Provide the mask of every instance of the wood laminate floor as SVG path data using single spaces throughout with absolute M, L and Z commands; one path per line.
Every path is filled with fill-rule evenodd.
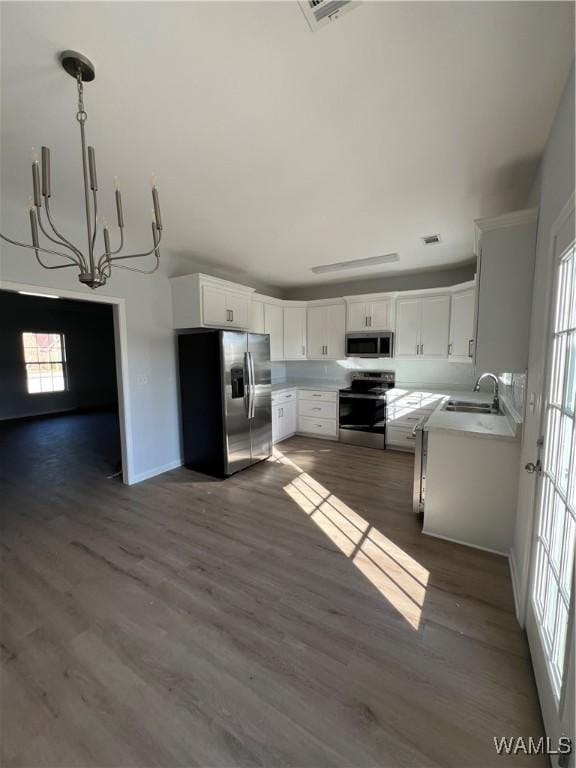
M 541 736 L 542 727 L 525 639 L 514 618 L 508 563 L 502 558 L 420 535 L 419 520 L 410 513 L 413 457 L 298 437 L 278 445 L 275 458 L 222 482 L 180 468 L 131 488 L 105 478 L 97 462 L 82 464 L 82 439 L 77 439 L 75 472 L 63 466 L 18 468 L 17 433 L 0 433 L 3 454 L 0 472 L 2 517 L 2 766 L 127 766 L 243 766 L 360 767 L 545 765 L 537 757 L 497 758 L 492 736 Z M 36 462 L 43 454 L 38 446 L 30 454 Z

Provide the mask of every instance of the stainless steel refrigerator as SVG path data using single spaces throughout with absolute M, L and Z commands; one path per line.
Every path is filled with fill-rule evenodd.
M 268 335 L 216 330 L 181 334 L 178 338 L 183 455 L 187 467 L 219 477 L 225 477 L 267 458 L 272 453 L 270 344 Z

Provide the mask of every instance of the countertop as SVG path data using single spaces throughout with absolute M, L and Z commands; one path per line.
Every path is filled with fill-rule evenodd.
M 498 439 L 516 441 L 520 439 L 521 424 L 515 420 L 507 406 L 505 398 L 501 398 L 501 407 L 504 412 L 502 415 L 453 412 L 442 410 L 443 400 L 430 417 L 423 428 L 428 432 L 439 431 L 474 437 Z M 457 392 L 448 394 L 453 398 L 477 402 L 492 402 L 492 396 L 484 393 Z
M 285 382 L 272 384 L 272 392 L 276 392 L 297 389 L 310 389 L 328 391 L 337 391 L 346 386 L 345 383 L 333 383 L 320 380 L 303 380 L 298 382 Z

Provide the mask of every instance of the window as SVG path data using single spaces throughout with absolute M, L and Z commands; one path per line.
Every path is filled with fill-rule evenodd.
M 46 333 L 24 332 L 22 336 L 24 359 L 26 371 L 28 393 L 33 394 L 65 391 L 67 387 L 66 374 L 65 341 L 64 335 L 59 333 Z

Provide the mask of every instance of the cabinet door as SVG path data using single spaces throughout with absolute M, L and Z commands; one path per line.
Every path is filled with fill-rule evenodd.
M 272 437 L 273 443 L 277 442 L 281 439 L 280 434 L 280 427 L 281 417 L 280 419 L 281 406 L 272 406 Z
M 331 305 L 324 307 L 325 311 L 326 333 L 326 349 L 324 357 L 332 359 L 345 359 L 346 306 L 342 305 Z
M 270 335 L 270 359 L 273 361 L 279 361 L 283 360 L 283 307 L 272 304 L 264 304 L 264 310 L 265 332 Z
M 473 332 L 474 320 L 475 292 L 473 288 L 469 290 L 453 294 L 451 300 L 450 335 L 449 358 L 457 360 L 472 360 L 473 352 Z
M 421 299 L 421 339 L 420 356 L 426 358 L 447 358 L 448 352 L 450 296 L 434 296 L 427 298 Z
M 204 286 L 202 290 L 203 314 L 203 321 L 204 325 L 211 325 L 221 327 L 228 325 L 227 320 L 227 297 L 226 292 L 210 286 Z
M 227 321 L 225 325 L 246 329 L 249 327 L 250 310 L 250 297 L 232 293 L 227 293 L 226 298 Z
M 307 334 L 308 342 L 307 346 L 308 352 L 308 358 L 314 359 L 325 358 L 326 336 L 326 314 L 324 305 L 323 306 L 309 307 L 307 311 Z
M 383 299 L 371 302 L 369 315 L 370 317 L 370 328 L 377 330 L 393 330 L 393 299 Z
M 364 302 L 352 302 L 347 304 L 346 331 L 349 332 L 367 332 L 369 325 L 369 306 Z
M 306 358 L 306 307 L 285 307 L 283 311 L 284 313 L 284 345 L 283 354 L 285 360 Z
M 265 333 L 264 308 L 264 302 L 257 300 L 252 300 L 250 310 L 250 323 L 249 330 L 254 333 Z
M 398 299 L 396 306 L 396 324 L 395 357 L 401 358 L 406 357 L 416 357 L 419 351 L 420 335 L 421 299 Z
M 292 435 L 297 431 L 297 404 L 295 400 L 291 402 L 287 403 L 283 406 L 284 422 L 284 436 Z

